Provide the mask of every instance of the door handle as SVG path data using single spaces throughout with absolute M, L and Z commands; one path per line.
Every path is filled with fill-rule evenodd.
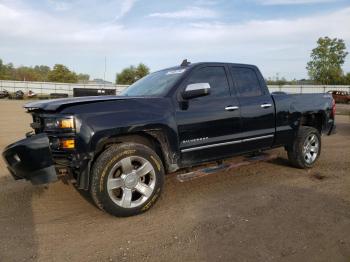
M 261 104 L 261 108 L 268 108 L 272 106 L 272 104 L 268 103 L 263 103 L 265 104 Z
M 233 111 L 239 109 L 239 107 L 237 106 L 226 106 L 225 109 L 227 111 Z

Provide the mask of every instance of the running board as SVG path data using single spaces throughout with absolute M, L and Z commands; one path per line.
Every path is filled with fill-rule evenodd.
M 244 157 L 240 159 L 234 158 L 217 165 L 195 170 L 190 172 L 178 174 L 177 176 L 177 180 L 181 182 L 185 182 L 212 174 L 220 172 L 227 172 L 233 169 L 257 163 L 259 162 L 272 160 L 277 158 L 277 156 L 272 154 L 262 153 L 261 154 L 253 156 Z

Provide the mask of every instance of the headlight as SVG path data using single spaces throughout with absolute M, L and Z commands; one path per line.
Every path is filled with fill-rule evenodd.
M 59 118 L 48 118 L 44 120 L 45 129 L 48 130 L 58 129 L 67 130 L 71 130 L 75 129 L 74 118 L 72 117 L 61 117 Z

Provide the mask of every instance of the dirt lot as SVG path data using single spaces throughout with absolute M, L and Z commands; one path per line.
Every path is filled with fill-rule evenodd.
M 289 167 L 283 150 L 273 150 L 280 157 L 276 160 L 244 167 L 228 172 L 224 172 L 183 183 L 178 182 L 174 175 L 167 176 L 164 193 L 159 202 L 148 212 L 139 216 L 121 219 L 112 217 L 95 208 L 70 186 L 59 183 L 52 184 L 48 188 L 36 187 L 25 181 L 13 181 L 4 167 L 4 163 L 0 161 L 0 261 L 144 261 L 330 261 L 350 261 L 350 115 L 338 115 L 337 119 L 338 133 L 330 137 L 323 137 L 323 148 L 321 157 L 316 167 L 308 171 Z M 29 131 L 30 117 L 22 112 L 21 102 L 0 100 L 0 149 L 11 142 L 22 137 L 25 131 Z M 340 106 L 345 111 L 350 111 L 348 106 Z

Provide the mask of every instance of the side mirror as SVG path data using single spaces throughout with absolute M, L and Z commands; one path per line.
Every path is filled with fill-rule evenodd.
M 195 84 L 190 84 L 186 86 L 184 93 L 183 91 L 182 97 L 185 99 L 189 99 L 204 96 L 210 94 L 210 87 L 209 83 L 193 83 Z

